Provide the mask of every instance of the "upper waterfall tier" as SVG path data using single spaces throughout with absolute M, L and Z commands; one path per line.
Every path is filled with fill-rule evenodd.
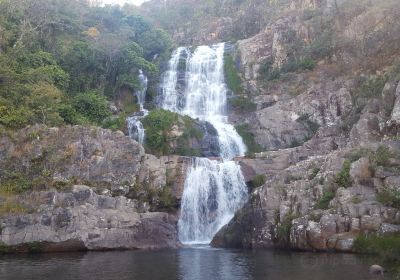
M 162 108 L 182 114 L 211 123 L 218 131 L 221 155 L 225 159 L 231 159 L 237 156 L 241 156 L 245 154 L 246 148 L 241 138 L 236 131 L 233 126 L 228 123 L 227 118 L 227 88 L 224 79 L 224 56 L 225 44 L 221 43 L 213 46 L 199 46 L 192 54 L 189 48 L 182 47 L 177 49 L 173 54 L 169 64 L 169 69 L 164 76 L 163 81 Z

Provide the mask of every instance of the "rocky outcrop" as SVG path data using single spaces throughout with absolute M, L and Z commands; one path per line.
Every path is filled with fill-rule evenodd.
M 166 213 L 139 213 L 137 202 L 123 197 L 114 197 L 96 194 L 89 186 L 73 186 L 71 192 L 45 191 L 22 195 L 18 199 L 20 203 L 25 203 L 30 207 L 38 207 L 33 213 L 11 215 L 0 218 L 1 231 L 0 242 L 11 250 L 22 251 L 32 249 L 43 251 L 95 250 L 126 249 L 149 249 L 172 248 L 179 246 L 179 242 L 177 237 L 176 218 Z
M 35 244 L 45 251 L 124 249 L 136 249 L 169 248 L 178 246 L 176 216 L 183 190 L 187 167 L 191 165 L 191 159 L 177 156 L 157 157 L 145 154 L 143 147 L 122 133 L 103 129 L 77 126 L 73 127 L 50 128 L 43 126 L 33 126 L 8 135 L 3 134 L 0 141 L 0 241 L 11 250 L 26 251 Z
M 264 185 L 253 192 L 249 203 L 235 215 L 234 219 L 217 234 L 213 241 L 213 246 L 222 247 L 269 248 L 282 247 L 310 251 L 325 251 L 332 250 L 342 252 L 352 252 L 354 239 L 361 233 L 374 233 L 381 234 L 400 233 L 397 225 L 400 221 L 400 210 L 396 208 L 377 201 L 378 195 L 384 190 L 393 186 L 391 174 L 380 175 L 376 170 L 380 168 L 387 169 L 387 167 L 373 167 L 373 156 L 360 158 L 352 163 L 350 169 L 346 175 L 338 175 L 343 173 L 345 159 L 356 153 L 360 153 L 358 149 L 345 149 L 318 156 L 310 156 L 295 163 L 281 165 L 281 170 L 267 170 L 263 174 L 267 174 L 268 178 Z M 290 150 L 282 150 L 273 153 L 281 155 L 271 159 L 264 160 L 272 165 L 274 160 L 278 162 Z M 386 143 L 393 151 L 393 155 L 399 154 L 400 147 L 397 143 L 390 142 Z M 260 163 L 264 161 L 260 158 L 255 160 L 255 165 L 260 169 Z M 344 185 L 339 176 L 345 176 L 349 185 Z M 378 144 L 362 148 L 375 150 Z M 292 148 L 290 152 L 292 156 L 298 152 Z M 395 188 L 399 192 L 397 184 Z

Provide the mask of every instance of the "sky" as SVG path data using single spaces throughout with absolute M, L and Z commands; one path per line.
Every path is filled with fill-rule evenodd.
M 139 5 L 146 1 L 144 0 L 102 0 L 103 4 L 118 4 L 122 5 L 126 3 L 138 5 Z

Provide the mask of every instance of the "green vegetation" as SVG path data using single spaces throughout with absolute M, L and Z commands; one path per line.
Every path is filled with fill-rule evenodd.
M 155 211 L 166 211 L 171 212 L 175 211 L 178 207 L 178 203 L 176 198 L 169 187 L 164 187 L 163 189 L 158 192 L 158 196 L 156 208 L 152 210 Z
M 26 212 L 26 208 L 22 205 L 16 202 L 11 201 L 7 201 L 0 204 L 0 217 L 5 216 L 3 215 L 16 214 L 24 213 Z M 0 251 L 1 253 L 1 249 L 0 247 Z
M 318 130 L 320 126 L 319 125 L 319 124 L 312 120 L 311 119 L 309 114 L 304 114 L 298 118 L 297 121 L 298 122 L 304 125 L 307 129 L 311 135 L 314 135 Z
M 313 180 L 317 176 L 321 169 L 318 167 L 313 167 L 311 170 L 311 171 L 308 178 L 309 180 Z
M 7 195 L 18 194 L 31 190 L 33 185 L 32 182 L 26 175 L 19 172 L 15 172 L 11 173 L 7 173 L 3 175 L 0 181 L 0 194 Z
M 363 78 L 359 79 L 357 87 L 351 92 L 353 105 L 357 108 L 357 112 L 360 113 L 367 103 L 368 99 L 375 98 L 381 98 L 382 92 L 385 85 L 388 79 L 386 75 L 376 76 L 367 79 Z
M 322 196 L 317 202 L 314 207 L 314 209 L 329 209 L 329 203 L 335 198 L 336 192 L 332 189 L 327 189 L 329 190 L 325 190 Z
M 148 116 L 143 119 L 143 125 L 146 130 L 146 140 L 145 147 L 153 153 L 161 155 L 165 155 L 169 153 L 168 136 L 174 124 L 177 124 L 179 116 L 175 113 L 169 111 L 163 110 L 155 110 L 150 112 Z
M 193 119 L 186 116 L 182 117 L 175 113 L 160 109 L 162 110 L 153 110 L 143 120 L 143 125 L 146 130 L 146 136 L 145 147 L 147 151 L 158 155 L 177 154 L 184 156 L 200 156 L 201 151 L 190 148 L 190 140 L 193 139 L 201 140 L 203 137 L 203 133 Z M 171 136 L 171 132 L 174 125 L 178 130 L 183 132 L 179 137 Z M 172 145 L 174 141 L 176 145 Z M 175 150 L 173 146 L 177 146 Z
M 114 131 L 119 130 L 123 130 L 126 124 L 126 120 L 127 116 L 126 114 L 120 114 L 119 116 L 115 117 L 112 116 L 107 118 L 103 121 L 102 126 L 103 128 L 110 129 Z
M 371 235 L 367 236 L 363 235 L 359 235 L 354 242 L 354 248 L 357 253 L 371 254 L 378 255 L 382 260 L 385 264 L 389 266 L 390 270 L 393 270 L 397 277 L 400 277 L 400 235 L 381 236 Z
M 291 213 L 287 214 L 284 218 L 282 222 L 279 222 L 280 218 L 279 213 L 278 214 L 275 218 L 277 226 L 276 227 L 276 236 L 278 240 L 278 242 L 284 246 L 289 245 L 290 243 L 290 234 L 292 226 L 292 222 L 296 217 Z
M 372 159 L 373 162 L 378 166 L 388 166 L 390 165 L 390 161 L 389 161 L 393 156 L 391 152 L 390 151 L 389 147 L 381 145 L 382 146 L 379 146 Z
M 381 203 L 386 206 L 395 208 L 400 209 L 400 190 L 392 189 L 382 189 L 384 190 L 380 190 L 377 195 L 377 201 Z
M 226 83 L 229 89 L 236 94 L 241 94 L 243 90 L 241 84 L 242 81 L 239 75 L 232 56 L 228 54 L 224 56 L 224 70 Z
M 248 154 L 250 155 L 256 153 L 262 152 L 263 148 L 255 141 L 255 136 L 250 130 L 250 128 L 248 124 L 243 124 L 245 125 L 240 125 L 235 127 L 237 132 L 242 138 L 248 150 Z
M 369 149 L 365 148 L 360 148 L 351 151 L 345 155 L 345 158 L 351 162 L 355 162 L 364 157 L 370 157 L 372 153 L 373 152 Z
M 273 68 L 273 60 L 269 59 L 262 63 L 259 70 L 259 79 L 266 81 L 271 81 L 279 79 L 282 75 L 295 72 L 308 70 L 312 70 L 316 67 L 316 63 L 313 59 L 305 57 L 307 58 L 299 59 L 291 58 L 283 65 L 279 68 Z
M 266 182 L 266 176 L 263 174 L 257 174 L 251 182 L 253 188 L 257 188 L 263 186 Z
M 164 31 L 154 28 L 140 16 L 136 15 L 133 9 L 124 9 L 110 6 L 102 7 L 90 7 L 83 1 L 76 0 L 68 1 L 34 0 L 18 1 L 5 0 L 0 2 L 0 24 L 1 28 L 0 45 L 1 50 L 0 57 L 0 126 L 13 129 L 36 123 L 57 126 L 64 124 L 87 124 L 100 125 L 110 114 L 107 101 L 113 99 L 120 89 L 125 88 L 132 90 L 138 89 L 139 85 L 135 73 L 142 68 L 152 81 L 157 74 L 157 66 L 169 52 L 171 47 L 171 40 Z
M 344 162 L 341 170 L 336 176 L 335 181 L 339 186 L 340 187 L 347 188 L 351 186 L 352 182 L 351 183 L 350 173 L 351 163 L 349 160 L 345 160 L 345 162 Z
M 251 112 L 256 110 L 257 109 L 257 105 L 251 101 L 249 97 L 241 95 L 237 96 L 235 96 L 229 99 L 228 102 L 229 105 L 232 109 L 242 113 L 247 112 Z

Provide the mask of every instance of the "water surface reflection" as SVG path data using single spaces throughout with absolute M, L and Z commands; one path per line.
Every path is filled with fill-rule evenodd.
M 186 248 L 178 250 L 156 251 L 145 252 L 141 251 L 77 253 L 44 255 L 4 256 L 0 257 L 0 279 L 11 280 L 113 280 L 260 280 L 337 280 L 377 279 L 368 275 L 368 268 L 374 261 L 373 259 L 346 254 L 317 254 L 262 251 L 221 250 L 207 247 L 199 248 Z

